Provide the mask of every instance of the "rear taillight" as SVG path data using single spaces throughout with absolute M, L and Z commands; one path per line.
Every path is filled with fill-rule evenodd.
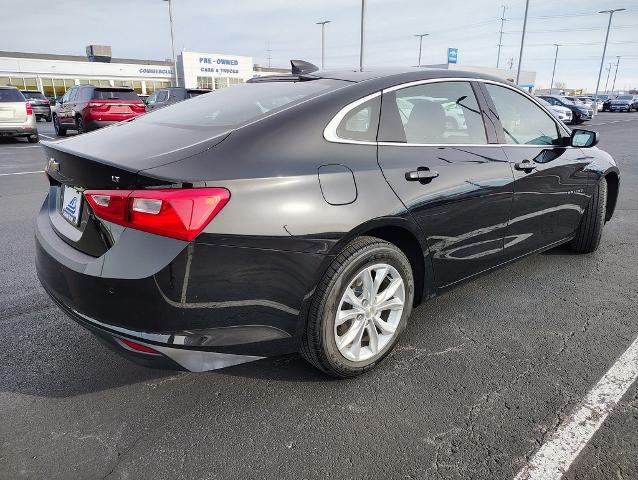
M 28 116 L 33 114 L 33 110 L 32 105 L 28 102 L 26 102 L 26 115 Z
M 136 351 L 134 352 L 152 355 L 161 355 L 161 353 L 154 349 L 146 345 L 139 343 L 123 338 L 116 338 L 116 340 L 120 345 L 129 350 Z
M 126 190 L 89 190 L 84 193 L 96 216 L 102 219 L 125 226 L 155 234 L 189 241 L 193 240 L 226 204 L 230 197 L 230 192 L 223 188 L 194 188 L 190 189 Z

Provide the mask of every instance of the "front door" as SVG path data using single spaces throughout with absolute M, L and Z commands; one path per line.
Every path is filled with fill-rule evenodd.
M 512 259 L 559 242 L 571 236 L 578 227 L 584 210 L 590 197 L 589 175 L 585 169 L 589 162 L 588 158 L 580 149 L 567 146 L 567 133 L 557 123 L 553 116 L 527 97 L 514 89 L 486 82 L 485 87 L 493 114 L 502 127 L 501 135 L 505 152 L 514 172 L 514 196 L 508 234 L 505 240 L 505 255 L 507 259 Z
M 387 181 L 417 221 L 426 237 L 432 259 L 437 287 L 443 287 L 499 264 L 503 258 L 503 242 L 512 203 L 513 179 L 511 168 L 501 146 L 489 144 L 488 137 L 495 140 L 491 131 L 487 131 L 472 85 L 469 81 L 436 81 L 383 92 L 378 159 Z

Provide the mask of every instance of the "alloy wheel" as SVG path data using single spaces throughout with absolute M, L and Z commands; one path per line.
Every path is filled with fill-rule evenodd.
M 350 282 L 341 299 L 337 310 L 334 327 L 334 334 L 336 345 L 339 351 L 346 359 L 357 362 L 370 360 L 379 355 L 395 336 L 403 313 L 405 301 L 405 287 L 404 282 L 398 271 L 391 265 L 381 263 L 369 266 L 360 271 Z

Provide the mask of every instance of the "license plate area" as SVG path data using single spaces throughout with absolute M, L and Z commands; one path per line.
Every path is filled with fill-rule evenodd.
M 67 186 L 63 186 L 62 193 L 62 203 L 60 212 L 65 219 L 74 226 L 77 227 L 80 223 L 82 207 L 82 193 L 74 188 Z

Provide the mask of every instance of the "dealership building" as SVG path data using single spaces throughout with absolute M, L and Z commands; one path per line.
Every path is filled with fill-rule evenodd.
M 44 54 L 0 51 L 0 85 L 13 85 L 21 89 L 36 89 L 51 97 L 63 95 L 68 88 L 80 84 L 88 84 L 98 86 L 130 86 L 139 94 L 149 95 L 158 89 L 174 85 L 176 76 L 172 60 L 161 61 L 118 58 L 110 58 L 110 47 L 102 48 L 100 55 L 92 55 L 97 49 L 87 46 L 87 56 Z M 217 89 L 243 82 L 253 77 L 290 71 L 285 69 L 269 68 L 254 65 L 251 57 L 209 53 L 183 51 L 177 57 L 177 78 L 181 87 Z

